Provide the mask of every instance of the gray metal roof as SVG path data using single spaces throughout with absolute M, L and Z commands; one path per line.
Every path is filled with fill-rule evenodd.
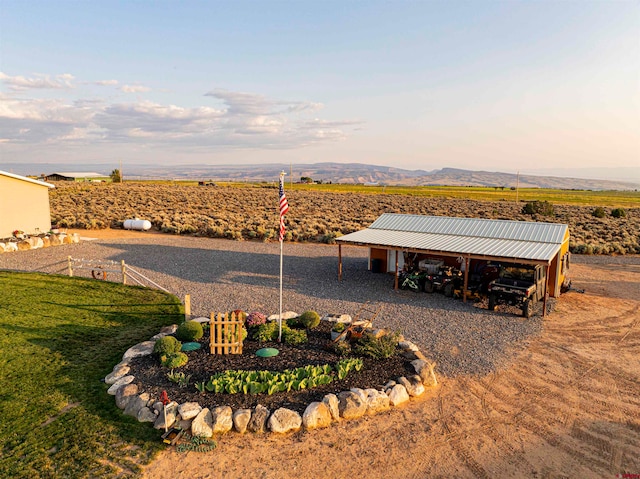
M 549 261 L 556 255 L 568 230 L 568 226 L 564 224 L 465 218 L 442 217 L 395 214 L 383 214 L 369 228 L 337 238 L 337 243 L 348 244 L 373 245 L 394 248 L 486 256 L 539 261 Z

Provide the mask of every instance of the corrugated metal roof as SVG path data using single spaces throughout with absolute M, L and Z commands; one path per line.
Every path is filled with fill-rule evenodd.
M 45 186 L 51 188 L 55 188 L 55 185 L 50 184 L 42 181 L 35 180 L 30 178 L 15 174 L 7 172 L 0 170 L 0 175 L 1 175 L 28 182 L 36 184 L 41 186 Z
M 563 224 L 555 224 L 514 221 L 390 214 L 384 214 L 373 223 L 369 228 L 337 238 L 337 243 L 386 246 L 394 248 L 443 252 L 539 261 L 549 261 L 556 255 L 563 241 L 568 227 Z
M 555 243 L 562 243 L 568 226 L 564 224 L 535 222 L 466 218 L 414 215 L 385 213 L 375 220 L 369 228 L 399 231 L 442 234 L 449 235 L 469 236 L 500 239 L 508 239 Z
M 52 176 L 56 175 L 73 178 L 105 178 L 109 175 L 105 175 L 94 172 L 56 172 L 46 176 Z

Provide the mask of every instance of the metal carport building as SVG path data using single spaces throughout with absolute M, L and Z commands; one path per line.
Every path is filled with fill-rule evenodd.
M 396 286 L 401 253 L 418 253 L 433 257 L 453 257 L 465 262 L 465 292 L 468 281 L 469 265 L 472 260 L 483 260 L 534 265 L 539 264 L 546 268 L 547 291 L 551 297 L 558 297 L 568 267 L 569 245 L 569 232 L 567 224 L 502 220 L 384 213 L 366 229 L 337 238 L 339 262 L 338 277 L 342 280 L 342 245 L 369 246 L 369 270 L 373 258 L 383 261 L 385 271 L 395 272 Z

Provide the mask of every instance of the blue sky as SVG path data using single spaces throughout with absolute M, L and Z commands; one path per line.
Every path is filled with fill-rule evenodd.
M 165 2 L 127 1 L 48 2 L 0 0 L 0 163 L 40 162 L 186 164 L 358 162 L 428 170 L 444 167 L 509 171 L 560 168 L 640 167 L 640 2 L 625 2 L 496 2 L 480 0 L 464 2 L 292 1 Z

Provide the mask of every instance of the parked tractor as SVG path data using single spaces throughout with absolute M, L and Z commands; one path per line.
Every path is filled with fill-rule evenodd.
M 532 316 L 537 302 L 544 298 L 546 277 L 544 268 L 539 265 L 534 266 L 520 265 L 513 265 L 502 267 L 499 277 L 489 283 L 488 291 L 489 295 L 488 300 L 488 309 L 493 311 L 498 304 L 507 304 L 516 306 L 522 309 L 522 316 L 528 318 Z

